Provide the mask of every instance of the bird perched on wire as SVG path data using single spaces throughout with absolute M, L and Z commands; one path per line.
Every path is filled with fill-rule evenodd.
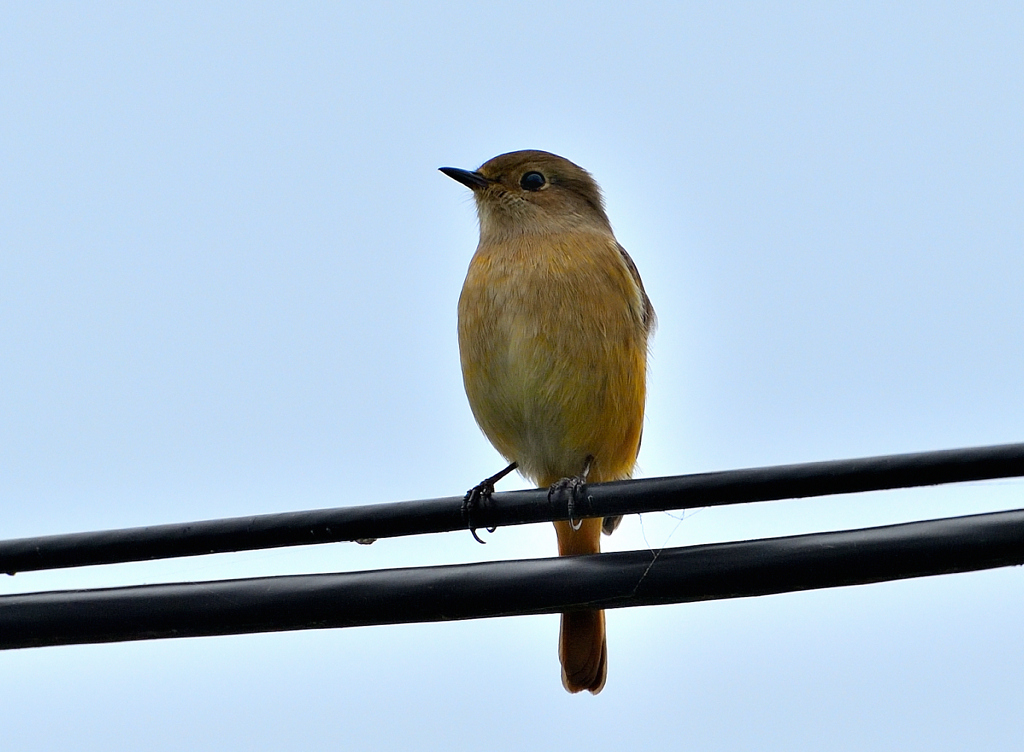
M 474 417 L 491 443 L 511 464 L 467 493 L 468 509 L 493 490 L 494 483 L 516 468 L 536 484 L 566 491 L 570 504 L 569 521 L 555 521 L 560 556 L 600 552 L 600 533 L 613 531 L 620 518 L 574 520 L 570 501 L 585 492 L 585 483 L 630 478 L 640 448 L 645 402 L 648 343 L 656 317 L 633 260 L 616 240 L 604 209 L 600 188 L 588 172 L 566 159 L 544 151 L 517 151 L 492 158 L 475 171 L 444 167 L 440 171 L 473 190 L 479 215 L 480 242 L 470 264 L 458 306 L 458 337 L 465 388 Z M 607 652 L 603 611 L 575 610 L 562 614 L 559 645 L 563 684 L 569 692 L 600 692 L 607 679 Z

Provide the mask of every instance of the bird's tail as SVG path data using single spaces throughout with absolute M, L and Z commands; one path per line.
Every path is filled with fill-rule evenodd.
M 567 690 L 574 693 L 587 690 L 596 695 L 604 687 L 607 673 L 607 651 L 604 612 L 597 610 L 580 610 L 562 613 L 559 646 L 559 656 L 562 668 L 562 683 Z M 575 555 L 599 552 L 602 519 L 584 519 L 576 531 L 569 523 L 561 521 L 555 523 L 559 546 L 559 555 Z
M 605 630 L 604 611 L 585 611 L 567 612 L 562 614 L 559 644 L 559 656 L 562 668 L 562 682 L 567 691 L 574 693 L 587 690 L 596 695 L 603 689 L 607 674 L 607 648 Z

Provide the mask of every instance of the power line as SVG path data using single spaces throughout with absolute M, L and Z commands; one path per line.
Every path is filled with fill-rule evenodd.
M 332 574 L 304 575 L 0 596 L 0 649 L 86 643 L 451 620 L 558 612 L 579 608 L 613 608 L 753 596 L 985 569 L 1024 563 L 1024 509 L 864 529 L 651 551 Z
M 0 571 L 8 573 L 240 551 L 451 531 L 466 528 L 461 497 L 261 515 L 186 523 L 0 541 Z M 589 485 L 587 499 L 576 505 L 577 517 L 607 516 L 911 487 L 1024 475 L 1024 443 L 1005 445 L 789 465 Z M 508 526 L 568 518 L 565 498 L 549 499 L 545 489 L 496 493 L 473 514 L 476 527 Z

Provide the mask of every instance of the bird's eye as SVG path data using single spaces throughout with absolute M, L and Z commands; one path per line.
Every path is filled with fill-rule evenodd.
M 536 191 L 540 189 L 546 184 L 546 180 L 543 174 L 535 171 L 524 173 L 520 181 L 520 186 L 525 190 L 532 191 Z

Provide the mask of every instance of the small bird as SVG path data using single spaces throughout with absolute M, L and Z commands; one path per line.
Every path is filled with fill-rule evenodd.
M 475 419 L 491 443 L 511 464 L 469 491 L 468 503 L 493 491 L 494 482 L 515 469 L 539 486 L 579 494 L 587 483 L 630 478 L 641 442 L 645 402 L 648 343 L 656 319 L 634 262 L 614 237 L 598 185 L 587 171 L 564 158 L 543 151 L 527 150 L 498 155 L 474 171 L 445 167 L 440 171 L 473 190 L 478 212 L 481 238 L 468 270 L 458 305 L 458 338 L 465 389 Z M 607 652 L 603 611 L 581 610 L 562 613 L 559 646 L 563 686 L 570 692 L 601 692 L 607 676 Z M 621 518 L 573 520 L 570 507 L 570 521 L 554 521 L 560 556 L 599 553 L 601 530 L 610 535 Z

